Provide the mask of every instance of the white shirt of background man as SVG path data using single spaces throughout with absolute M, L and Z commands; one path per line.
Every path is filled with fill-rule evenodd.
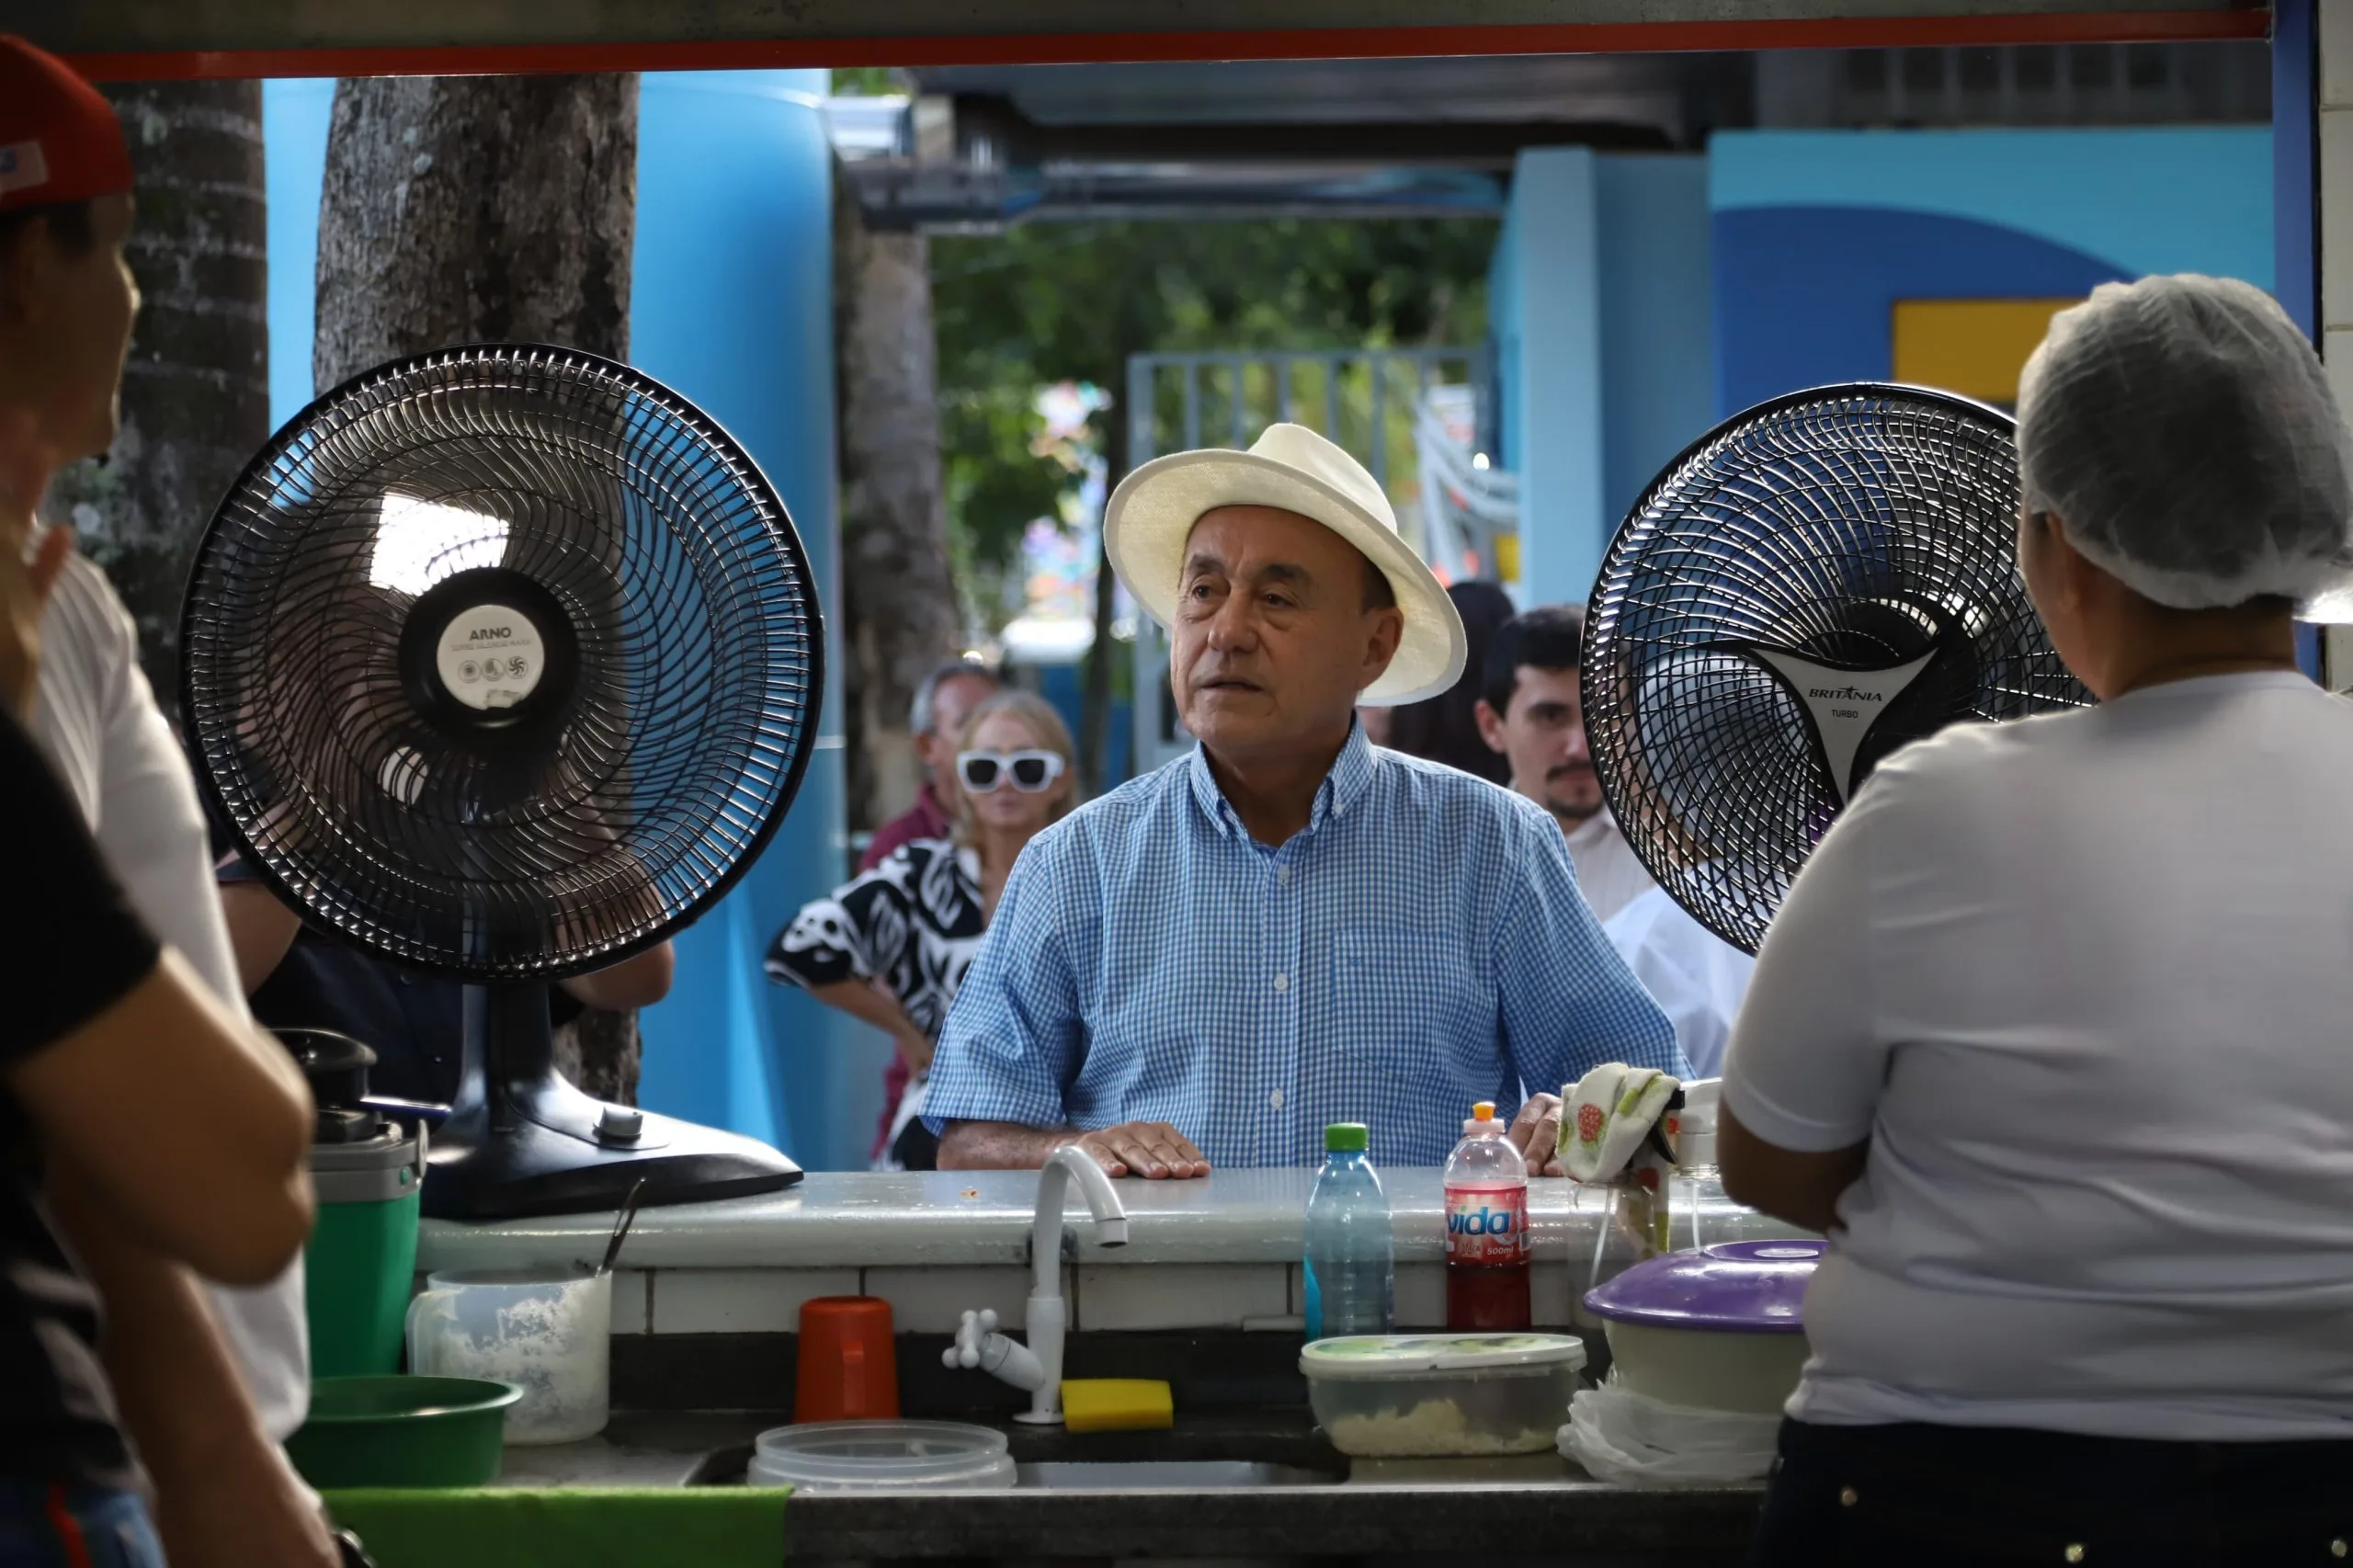
M 1604 806 L 1565 835 L 1580 890 L 1597 920 L 1606 922 L 1656 883 L 1625 840 L 1611 812 Z
M 215 887 L 207 825 L 188 764 L 138 663 L 136 628 L 99 567 L 78 556 L 70 558 L 43 618 L 39 694 L 30 729 L 81 810 L 106 862 L 154 936 L 181 951 L 225 1006 L 240 1017 L 249 1017 Z M 212 1288 L 216 1313 L 271 1438 L 282 1442 L 308 1415 L 309 1380 L 301 1259 L 298 1258 L 276 1282 L 256 1288 Z

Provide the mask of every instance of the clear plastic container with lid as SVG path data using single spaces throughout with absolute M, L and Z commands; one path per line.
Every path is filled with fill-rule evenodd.
M 994 1490 L 1014 1487 L 1017 1474 L 1005 1433 L 978 1426 L 934 1421 L 850 1421 L 789 1426 L 760 1434 L 745 1478 L 752 1486 L 789 1486 L 812 1492 Z
M 1364 1458 L 1485 1456 L 1541 1452 L 1553 1448 L 1586 1357 L 1583 1343 L 1574 1336 L 1529 1334 L 1356 1336 L 1324 1340 L 1305 1346 L 1301 1360 L 1315 1417 L 1336 1449 Z

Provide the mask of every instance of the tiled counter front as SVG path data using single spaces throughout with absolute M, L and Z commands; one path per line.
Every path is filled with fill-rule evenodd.
M 1021 1328 L 1030 1283 L 1029 1227 L 1037 1177 L 1030 1173 L 818 1174 L 782 1195 L 641 1211 L 615 1279 L 614 1332 L 663 1335 L 792 1333 L 801 1303 L 819 1295 L 870 1294 L 891 1301 L 900 1333 L 950 1333 L 963 1310 L 993 1307 L 1008 1328 Z M 1084 1209 L 1073 1203 L 1065 1226 L 1063 1284 L 1074 1332 L 1295 1329 L 1303 1308 L 1300 1259 L 1311 1169 L 1222 1172 L 1199 1183 L 1119 1183 L 1131 1220 L 1131 1244 L 1119 1249 L 1096 1246 Z M 552 1266 L 600 1256 L 611 1223 L 609 1215 L 560 1217 L 472 1226 L 434 1221 L 424 1227 L 422 1267 Z M 1539 1326 L 1568 1326 L 1573 1292 L 1606 1219 L 1606 1195 L 1560 1179 L 1530 1183 L 1534 1314 Z M 1444 1326 L 1443 1220 L 1436 1169 L 1383 1171 L 1396 1233 L 1396 1317 L 1400 1328 Z

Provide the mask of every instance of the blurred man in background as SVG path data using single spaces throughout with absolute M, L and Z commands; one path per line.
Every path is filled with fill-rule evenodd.
M 1579 664 L 1586 616 L 1580 606 L 1558 605 L 1534 608 L 1506 622 L 1493 636 L 1483 672 L 1483 690 L 1477 710 L 1479 728 L 1489 748 L 1506 759 L 1510 789 L 1544 807 L 1562 826 L 1584 896 L 1597 918 L 1606 922 L 1654 883 L 1622 836 L 1600 790 L 1583 722 Z
M 922 778 L 915 805 L 876 830 L 858 866 L 859 875 L 872 869 L 902 845 L 917 840 L 945 839 L 951 836 L 956 823 L 954 775 L 956 742 L 972 710 L 1001 687 L 997 676 L 977 661 L 957 660 L 938 665 L 918 687 L 911 707 L 910 730 Z
M 1629 845 L 1604 800 L 1583 721 L 1579 665 L 1586 615 L 1579 606 L 1541 607 L 1507 621 L 1495 634 L 1487 656 L 1477 717 L 1487 744 L 1509 763 L 1511 789 L 1545 807 L 1562 825 L 1582 891 L 1611 941 L 1675 1025 L 1679 1042 L 1696 1074 L 1715 1076 L 1755 960 L 1708 932 L 1657 884 Z

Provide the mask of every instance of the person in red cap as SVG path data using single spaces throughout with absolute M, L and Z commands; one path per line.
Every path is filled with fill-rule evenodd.
M 0 1568 L 162 1568 L 156 1531 L 175 1567 L 324 1568 L 338 1560 L 326 1520 L 276 1445 L 287 1403 L 297 1422 L 305 1381 L 298 1256 L 256 1266 L 252 1249 L 233 1264 L 128 1201 L 121 1175 L 79 1160 L 61 1141 L 28 1134 L 41 1126 L 26 1085 L 10 1077 L 0 1090 Z M 105 452 L 117 436 L 119 381 L 140 299 L 123 254 L 133 219 L 133 169 L 111 106 L 63 62 L 15 37 L 0 36 L 0 574 L 14 581 L 29 549 L 46 601 L 39 619 L 39 684 L 24 724 L 85 821 L 129 911 L 210 994 L 214 1022 L 253 1041 L 216 902 L 191 778 L 138 669 L 129 619 L 94 565 L 61 553 L 62 530 L 37 537 L 34 509 L 57 466 Z M 153 1093 L 185 1097 L 190 1085 L 174 1081 L 199 1042 L 165 1026 L 145 1042 Z M 28 1296 L 28 1267 L 70 1255 L 89 1284 L 61 1276 Z M 307 1226 L 309 1196 L 298 1167 L 290 1176 L 295 1237 Z M 66 983 L 12 970 L 19 1002 Z M 92 1286 L 106 1315 L 91 1365 L 86 1300 Z M 202 1290 L 195 1275 L 226 1270 L 247 1289 Z M 278 1233 L 259 1210 L 224 1215 L 258 1235 Z M 250 1050 L 275 1072 L 291 1067 L 265 1038 Z M 71 1040 L 33 1058 L 57 1077 Z M 30 607 L 12 585 L 8 613 L 19 620 Z M 142 1503 L 140 1468 L 153 1487 L 153 1526 Z M 285 1103 L 307 1108 L 297 1076 Z

